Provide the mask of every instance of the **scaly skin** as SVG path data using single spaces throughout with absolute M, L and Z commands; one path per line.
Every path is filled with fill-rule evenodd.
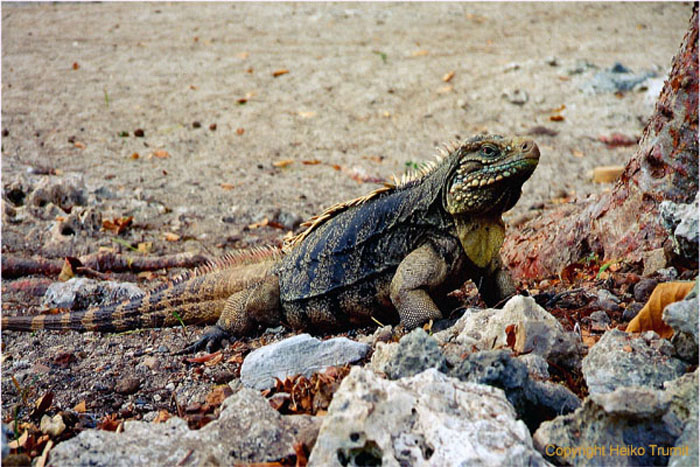
M 270 250 L 223 260 L 202 273 L 181 280 L 166 288 L 122 304 L 51 316 L 3 318 L 3 328 L 12 330 L 61 329 L 111 331 L 178 324 L 174 311 L 186 322 L 217 322 L 201 339 L 184 350 L 192 351 L 206 347 L 209 351 L 218 346 L 223 338 L 250 335 L 260 326 L 288 325 L 295 329 L 315 331 L 339 329 L 367 325 L 374 318 L 383 322 L 400 322 L 407 330 L 441 317 L 446 295 L 468 279 L 475 281 L 486 304 L 492 305 L 516 292 L 508 273 L 502 268 L 499 255 L 505 232 L 502 213 L 512 208 L 520 197 L 522 184 L 530 177 L 539 160 L 539 151 L 533 140 L 517 137 L 477 136 L 446 149 L 436 162 L 428 164 L 418 173 L 376 190 L 361 198 L 336 205 L 306 223 L 307 229 L 289 241 L 282 252 Z

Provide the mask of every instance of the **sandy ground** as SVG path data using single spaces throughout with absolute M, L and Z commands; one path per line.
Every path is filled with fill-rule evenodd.
M 509 221 L 536 214 L 549 203 L 606 190 L 607 185 L 593 184 L 589 172 L 595 166 L 623 164 L 633 148 L 609 148 L 597 139 L 615 132 L 638 138 L 654 103 L 644 90 L 594 94 L 580 90 L 596 73 L 619 62 L 634 72 L 652 70 L 663 78 L 686 29 L 690 3 L 520 4 L 443 3 L 417 4 L 167 4 L 2 4 L 2 113 L 3 253 L 56 257 L 96 252 L 101 246 L 125 252 L 124 243 L 154 242 L 151 254 L 202 251 L 212 255 L 281 238 L 285 230 L 248 225 L 267 220 L 291 221 L 311 216 L 331 204 L 376 188 L 374 183 L 431 156 L 437 143 L 485 131 L 506 134 L 526 134 L 539 125 L 558 134 L 535 136 L 543 157 Z M 58 407 L 68 408 L 88 397 L 96 418 L 140 399 L 137 415 L 166 407 L 172 392 L 186 404 L 199 398 L 214 381 L 230 379 L 237 366 L 232 363 L 223 377 L 214 371 L 193 376 L 190 367 L 173 358 L 155 369 L 143 367 L 143 358 L 188 340 L 180 332 L 170 330 L 108 337 L 72 334 L 3 335 L 3 420 L 19 396 L 9 376 L 31 377 L 37 394 L 52 388 Z M 53 230 L 56 212 L 34 212 L 7 201 L 8 186 L 37 187 L 46 178 L 60 181 L 79 173 L 98 221 L 134 215 L 134 224 L 115 241 L 113 233 L 78 229 L 65 236 Z M 134 371 L 144 383 L 134 397 L 115 394 L 109 386 Z M 75 354 L 78 361 L 67 369 L 49 364 L 60 351 Z M 3 289 L 4 312 L 26 312 L 26 301 L 19 303 Z M 528 100 L 520 106 L 503 96 L 525 91 Z M 179 241 L 166 241 L 167 232 L 177 234 Z M 37 175 L 49 168 L 60 175 Z M 95 371 L 105 383 L 96 388 Z

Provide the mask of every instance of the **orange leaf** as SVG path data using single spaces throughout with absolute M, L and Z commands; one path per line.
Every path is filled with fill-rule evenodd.
M 450 82 L 455 75 L 455 71 L 450 71 L 442 77 L 442 80 L 445 82 Z
M 303 159 L 302 164 L 307 165 L 317 165 L 321 163 L 321 161 L 316 159 L 312 159 L 314 160 L 304 160 Z
M 166 241 L 172 242 L 176 242 L 177 241 L 181 238 L 180 235 L 170 232 L 166 232 L 164 235 Z
M 154 157 L 159 158 L 163 158 L 163 159 L 172 157 L 171 156 L 167 151 L 163 150 L 156 150 L 153 154 Z
M 643 332 L 649 330 L 653 330 L 663 338 L 668 338 L 672 336 L 674 332 L 662 319 L 662 313 L 665 307 L 670 304 L 682 300 L 691 290 L 696 285 L 694 281 L 687 282 L 676 281 L 658 284 L 652 293 L 648 301 L 636 317 L 627 325 L 626 332 Z
M 552 117 L 551 115 L 549 119 L 552 121 L 557 121 L 555 122 L 563 121 L 564 119 L 564 117 L 560 115 L 553 115 Z
M 411 54 L 415 57 L 422 56 L 426 56 L 430 53 L 426 50 L 418 50 L 416 51 L 415 51 Z
M 294 160 L 292 159 L 284 159 L 286 160 L 282 160 L 274 162 L 273 161 L 273 166 L 280 168 L 283 168 L 293 164 Z
M 235 186 L 235 184 L 227 183 L 221 183 L 220 185 L 222 189 L 227 190 L 232 190 Z
M 289 73 L 289 70 L 287 69 L 280 69 L 273 72 L 273 77 L 275 77 L 275 78 Z
M 83 400 L 81 402 L 76 405 L 73 409 L 75 412 L 80 413 L 85 413 L 87 409 L 86 406 L 86 402 L 87 401 Z

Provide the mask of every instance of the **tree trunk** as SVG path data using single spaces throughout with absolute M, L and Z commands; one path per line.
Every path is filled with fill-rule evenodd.
M 630 262 L 639 262 L 647 251 L 669 247 L 668 234 L 661 222 L 658 205 L 665 200 L 681 203 L 693 202 L 698 189 L 698 4 L 694 3 L 689 29 L 673 62 L 669 78 L 665 83 L 652 116 L 646 126 L 638 146 L 611 192 L 592 197 L 582 203 L 565 205 L 544 214 L 508 236 L 501 251 L 504 261 L 516 278 L 534 279 L 555 276 L 565 267 L 593 253 L 603 260 L 621 259 Z

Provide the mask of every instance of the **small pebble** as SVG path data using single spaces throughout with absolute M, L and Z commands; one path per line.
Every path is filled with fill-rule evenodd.
M 193 128 L 198 129 L 196 128 L 201 128 L 201 123 L 198 121 L 194 121 L 192 124 Z
M 644 306 L 640 303 L 634 302 L 630 303 L 624 311 L 622 316 L 623 320 L 630 321 L 635 317 L 636 317 L 639 312 Z
M 144 137 L 145 135 L 145 133 L 143 129 L 139 128 L 134 131 L 134 136 L 139 137 Z
M 60 414 L 56 414 L 53 418 L 47 415 L 43 415 L 41 419 L 40 425 L 40 429 L 42 433 L 50 435 L 55 437 L 61 434 L 65 430 L 66 426 Z
M 637 302 L 645 303 L 651 295 L 654 289 L 659 283 L 657 279 L 649 278 L 640 280 L 634 287 L 633 290 L 634 297 Z
M 524 105 L 528 101 L 529 97 L 527 93 L 524 90 L 517 89 L 513 90 L 507 90 L 503 92 L 502 96 L 507 99 L 511 103 L 517 105 Z
M 132 377 L 128 377 L 117 382 L 114 389 L 118 393 L 124 395 L 129 395 L 134 393 L 140 388 L 141 382 L 138 378 Z

